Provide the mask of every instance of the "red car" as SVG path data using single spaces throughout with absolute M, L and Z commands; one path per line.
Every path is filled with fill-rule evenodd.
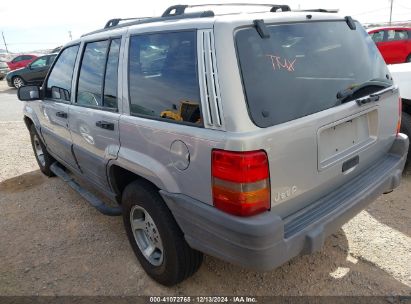
M 367 31 L 371 36 L 373 40 L 376 44 L 382 55 L 387 64 L 394 64 L 407 62 L 411 62 L 411 27 L 385 27 L 383 28 L 375 28 Z
M 6 63 L 11 71 L 16 69 L 25 67 L 35 59 L 38 57 L 34 55 L 24 54 L 26 55 L 20 55 L 14 58 L 12 61 Z

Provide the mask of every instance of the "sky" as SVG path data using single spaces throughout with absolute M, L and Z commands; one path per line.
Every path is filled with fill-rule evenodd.
M 114 0 L 109 1 L 103 0 L 97 1 L 75 0 L 58 1 L 54 0 L 19 0 L 17 7 L 14 1 L 1 0 L 0 5 L 0 29 L 3 33 L 10 52 L 24 52 L 41 49 L 49 49 L 66 43 L 73 39 L 79 38 L 83 34 L 103 27 L 107 20 L 115 18 L 158 16 L 170 5 L 179 4 L 217 3 L 228 2 L 255 2 L 251 0 L 225 0 L 219 1 L 197 0 L 153 0 L 149 1 L 129 0 Z M 349 15 L 363 23 L 389 22 L 390 0 L 339 0 L 285 0 L 281 1 L 265 0 L 260 0 L 255 3 L 265 3 L 288 4 L 293 9 L 323 8 L 327 9 L 339 9 L 342 16 Z M 392 21 L 402 21 L 411 20 L 411 0 L 394 0 Z M 3 40 L 0 35 L 0 50 L 5 48 Z

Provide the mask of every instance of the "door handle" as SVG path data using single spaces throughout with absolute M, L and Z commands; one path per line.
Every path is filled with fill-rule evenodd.
M 67 119 L 68 116 L 66 112 L 59 111 L 54 114 L 58 117 Z
M 104 129 L 110 130 L 114 130 L 114 123 L 109 122 L 105 121 L 97 121 L 96 124 L 97 127 Z

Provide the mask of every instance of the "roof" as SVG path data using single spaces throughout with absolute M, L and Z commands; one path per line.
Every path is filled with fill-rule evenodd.
M 403 29 L 407 30 L 411 30 L 411 27 L 401 26 L 383 26 L 379 27 L 375 27 L 367 29 L 367 32 L 373 32 L 379 30 L 391 30 L 389 29 L 394 30 L 399 29 L 399 30 Z
M 118 19 L 109 20 L 106 25 L 113 21 L 115 25 L 104 28 L 85 34 L 79 39 L 68 44 L 74 44 L 80 42 L 84 36 L 90 39 L 97 37 L 111 35 L 126 29 L 149 28 L 153 31 L 161 30 L 166 25 L 168 29 L 174 29 L 180 27 L 185 29 L 189 25 L 194 28 L 211 28 L 216 22 L 220 23 L 243 24 L 252 24 L 253 20 L 262 19 L 268 23 L 276 22 L 305 21 L 332 20 L 343 19 L 343 17 L 334 13 L 334 9 L 332 13 L 312 11 L 296 11 L 274 12 L 233 13 L 217 15 L 209 11 L 187 14 L 183 17 L 179 18 L 175 17 L 166 17 L 144 18 L 142 19 L 136 18 L 137 21 L 129 21 L 123 24 L 115 23 Z M 307 15 L 311 16 L 308 19 Z

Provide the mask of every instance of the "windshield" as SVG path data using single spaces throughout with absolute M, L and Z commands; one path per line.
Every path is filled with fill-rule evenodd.
M 371 80 L 377 80 L 392 85 L 391 78 L 383 59 L 371 38 L 357 22 L 357 29 L 352 31 L 344 21 L 329 21 L 325 22 L 309 22 L 267 26 L 271 38 L 262 39 L 255 28 L 249 28 L 238 30 L 235 36 L 238 56 L 246 98 L 251 118 L 258 127 L 267 127 L 282 123 L 318 112 L 342 104 L 337 97 L 337 93 L 364 83 Z M 376 86 L 372 90 L 377 91 L 383 88 Z M 370 90 L 364 90 L 364 94 L 369 94 Z

